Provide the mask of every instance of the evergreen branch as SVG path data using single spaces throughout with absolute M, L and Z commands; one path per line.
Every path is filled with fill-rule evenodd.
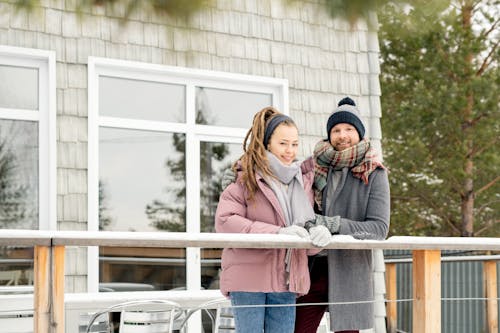
M 479 7 L 482 2 L 482 0 L 478 0 L 472 3 L 472 10 L 475 11 L 476 11 L 478 7 Z
M 452 220 L 446 219 L 444 219 L 445 223 L 456 233 L 459 234 L 461 233 L 460 229 L 456 227 Z
M 460 181 L 458 181 L 454 175 L 455 174 L 448 174 L 450 181 L 448 182 L 450 185 L 453 192 L 457 193 L 461 196 L 463 195 L 462 186 Z
M 480 121 L 483 117 L 487 116 L 486 113 L 482 112 L 484 113 L 479 114 L 478 116 L 473 118 L 470 122 L 470 126 L 472 127 L 476 125 L 476 123 Z
M 480 207 L 477 210 L 476 214 L 478 215 L 485 209 L 491 207 L 489 206 L 495 203 L 500 202 L 500 200 L 492 200 L 494 201 L 490 201 L 485 203 Z
M 492 227 L 496 224 L 500 222 L 500 220 L 495 220 L 491 219 L 493 220 L 488 220 L 482 228 L 481 228 L 476 232 L 475 233 L 476 236 L 478 236 L 482 233 L 486 231 Z
M 453 231 L 459 234 L 461 233 L 461 230 L 457 227 L 455 225 L 452 220 L 453 219 L 449 217 L 447 213 L 443 211 L 442 206 L 439 206 L 435 201 L 430 198 L 432 197 L 421 193 L 413 186 L 412 186 L 417 192 L 419 198 L 420 198 L 426 203 L 433 209 L 438 212 L 438 215 L 441 216 L 446 223 Z
M 491 142 L 480 147 L 480 149 L 474 150 L 472 151 L 471 156 L 473 158 L 487 150 L 491 147 L 497 144 L 498 140 L 498 138 L 494 138 Z
M 476 191 L 475 192 L 476 195 L 486 190 L 492 186 L 496 183 L 497 183 L 500 178 L 500 176 L 497 176 L 497 177 L 482 187 Z
M 433 41 L 434 46 L 438 53 L 444 61 L 446 63 L 450 63 L 448 55 L 442 48 L 440 44 L 435 41 Z M 456 74 L 453 71 L 449 70 L 447 72 L 447 76 L 453 81 L 455 82 L 458 81 Z M 450 68 L 452 67 L 447 67 Z
M 476 73 L 476 76 L 481 76 L 484 72 L 489 66 L 492 62 L 493 60 L 492 58 L 495 53 L 496 50 L 500 43 L 500 40 L 498 40 L 493 46 L 489 53 L 488 54 L 483 61 L 480 67 Z
M 391 195 L 391 199 L 395 200 L 410 201 L 418 201 L 419 199 L 419 197 L 400 196 L 395 196 Z
M 459 194 L 462 199 L 464 195 L 464 191 L 463 193 L 461 185 L 457 185 L 456 184 L 452 185 L 452 187 L 453 191 Z
M 496 27 L 500 22 L 500 18 L 498 18 L 487 31 L 485 31 L 483 35 L 484 37 L 488 37 L 488 36 L 491 32 L 496 31 Z

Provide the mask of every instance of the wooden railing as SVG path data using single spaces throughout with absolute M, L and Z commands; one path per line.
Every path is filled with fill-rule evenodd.
M 314 248 L 311 242 L 294 236 L 267 234 L 238 234 L 139 232 L 107 232 L 0 230 L 0 246 L 34 246 L 34 328 L 36 333 L 64 333 L 64 259 L 66 246 L 154 247 L 175 248 L 181 247 L 214 248 L 234 247 L 239 248 Z M 500 251 L 500 238 L 413 237 L 395 236 L 383 241 L 365 240 L 356 240 L 348 236 L 333 236 L 329 245 L 324 248 L 331 249 L 400 249 L 413 251 L 413 333 L 439 333 L 441 329 L 441 250 L 469 250 Z M 489 265 L 485 268 L 488 292 L 488 313 L 493 324 L 497 312 L 496 265 Z M 389 266 L 388 277 L 394 274 Z M 388 300 L 393 292 L 388 290 Z

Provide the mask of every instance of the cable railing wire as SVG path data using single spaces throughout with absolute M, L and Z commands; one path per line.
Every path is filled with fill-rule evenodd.
M 314 306 L 337 305 L 367 304 L 372 303 L 397 303 L 412 302 L 416 300 L 413 298 L 406 298 L 408 299 L 387 300 L 389 299 L 377 300 L 356 301 L 342 302 L 315 302 L 311 303 L 269 304 L 263 304 L 241 305 L 232 305 L 228 306 L 222 305 L 218 305 L 217 308 L 250 308 L 273 307 L 291 307 Z M 465 297 L 459 298 L 441 298 L 441 301 L 490 301 L 495 300 L 499 301 L 500 298 L 473 297 L 469 298 Z M 212 309 L 214 308 L 209 306 L 205 307 L 201 306 L 196 309 Z

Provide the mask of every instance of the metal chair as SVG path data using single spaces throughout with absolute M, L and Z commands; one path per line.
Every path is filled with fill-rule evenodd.
M 104 316 L 108 316 L 113 312 L 120 312 L 120 318 L 119 333 L 158 333 L 173 332 L 174 328 L 174 321 L 181 322 L 182 320 L 183 311 L 178 303 L 165 300 L 141 300 L 139 301 L 132 301 L 116 304 L 95 313 L 91 318 L 87 327 L 86 333 L 95 332 L 110 332 L 112 326 L 108 324 L 104 331 L 95 331 L 93 327 L 98 319 Z
M 111 322 L 110 321 L 110 313 L 106 312 L 98 315 L 95 313 L 80 313 L 78 320 L 78 333 L 107 333 L 112 332 Z M 95 318 L 92 317 L 95 316 Z
M 195 308 L 188 311 L 185 317 L 180 326 L 180 331 L 182 332 L 185 330 L 187 322 L 191 315 L 198 311 L 204 311 L 210 318 L 212 325 L 212 333 L 220 332 L 221 333 L 225 333 L 227 332 L 234 333 L 235 331 L 234 319 L 230 300 L 226 298 L 221 298 L 213 300 L 204 303 Z
M 11 285 L 18 285 L 22 274 L 22 270 L 9 270 L 7 271 L 0 271 L 0 279 L 1 281 L 5 281 L 4 285 L 8 286 Z

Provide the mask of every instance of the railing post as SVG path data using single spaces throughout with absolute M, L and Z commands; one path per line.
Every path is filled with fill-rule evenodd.
M 48 246 L 34 246 L 34 333 L 64 333 L 64 266 L 65 246 L 60 246 L 50 247 Z
M 441 250 L 413 250 L 413 333 L 437 333 L 441 332 Z
M 64 321 L 64 282 L 65 260 L 65 246 L 54 246 L 52 249 L 52 269 L 51 267 L 53 285 L 52 294 L 52 313 L 51 332 L 58 333 L 64 333 L 65 324 Z
M 493 260 L 484 261 L 483 266 L 483 275 L 485 290 L 485 295 L 487 299 L 486 304 L 487 323 L 488 333 L 498 333 L 498 304 L 497 297 L 498 299 L 497 278 L 497 262 Z
M 387 329 L 387 333 L 396 333 L 397 325 L 397 302 L 396 304 L 397 296 L 397 284 L 396 263 L 387 263 L 385 266 L 386 274 L 385 278 L 386 286 L 386 297 L 387 301 L 386 307 Z
M 50 247 L 46 246 L 35 246 L 34 249 L 34 333 L 45 333 L 50 332 L 50 304 L 49 300 L 50 284 L 49 274 L 48 273 L 50 269 Z

